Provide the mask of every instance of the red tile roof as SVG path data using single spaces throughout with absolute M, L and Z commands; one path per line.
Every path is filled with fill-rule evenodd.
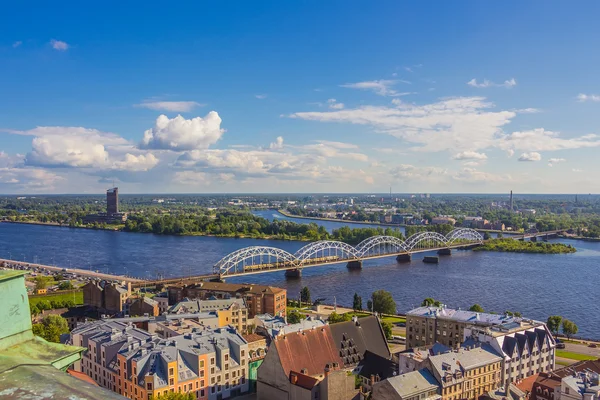
M 84 373 L 76 371 L 72 369 L 68 369 L 67 372 L 70 375 L 81 380 L 89 383 L 96 386 L 99 386 L 93 379 Z
M 539 376 L 539 374 L 534 374 L 524 379 L 517 384 L 516 385 L 520 390 L 526 393 L 531 393 L 532 391 L 533 386 Z
M 286 375 L 289 376 L 292 371 L 300 372 L 311 376 L 323 374 L 327 364 L 333 369 L 333 363 L 338 363 L 338 367 L 344 365 L 338 353 L 332 334 L 328 325 L 323 327 L 276 337 L 274 341 L 281 363 Z
M 249 343 L 265 340 L 266 340 L 266 337 L 261 335 L 252 333 L 253 334 L 242 335 L 245 340 Z
M 305 389 L 310 390 L 318 384 L 319 380 L 310 376 L 296 372 L 290 372 L 290 382 L 295 385 L 301 387 Z

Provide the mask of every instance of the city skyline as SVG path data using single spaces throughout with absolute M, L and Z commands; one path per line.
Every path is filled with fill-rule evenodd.
M 0 194 L 100 193 L 114 183 L 128 193 L 387 193 L 391 185 L 396 193 L 571 193 L 600 193 L 600 179 L 592 174 L 600 167 L 600 88 L 595 67 L 600 58 L 592 49 L 600 34 L 593 18 L 600 6 L 590 1 L 575 9 L 564 3 L 542 8 L 517 2 L 483 4 L 476 2 L 445 4 L 379 2 L 377 7 L 331 1 L 326 3 L 239 5 L 233 10 L 223 5 L 190 5 L 184 10 L 126 5 L 115 15 L 112 9 L 72 8 L 67 12 L 46 6 L 29 9 L 9 4 L 7 11 L 12 17 L 2 28 L 0 76 Z

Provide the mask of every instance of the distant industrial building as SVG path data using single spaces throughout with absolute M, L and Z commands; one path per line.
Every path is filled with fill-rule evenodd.
M 106 197 L 107 207 L 107 211 L 104 213 L 91 214 L 84 217 L 83 220 L 84 223 L 104 223 L 108 224 L 123 223 L 127 220 L 127 214 L 119 212 L 119 207 L 118 190 L 117 186 L 107 190 Z

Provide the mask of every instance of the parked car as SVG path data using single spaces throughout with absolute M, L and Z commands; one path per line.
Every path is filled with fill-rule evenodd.
M 589 347 L 592 348 L 596 348 L 599 346 L 595 343 L 591 343 L 587 346 Z
M 557 343 L 556 346 L 557 349 L 565 349 L 565 347 L 566 347 L 564 343 Z

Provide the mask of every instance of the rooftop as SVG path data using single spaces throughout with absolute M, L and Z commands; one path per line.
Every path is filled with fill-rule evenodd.
M 389 393 L 390 398 L 395 398 L 398 396 L 404 399 L 412 397 L 422 393 L 437 390 L 439 387 L 437 381 L 427 369 L 422 369 L 420 370 L 407 373 L 389 378 L 374 385 L 373 392 L 374 396 L 379 393 L 382 396 Z M 397 396 L 390 397 L 395 394 Z
M 218 282 L 201 282 L 190 285 L 187 285 L 187 287 L 197 288 L 205 290 L 222 291 L 224 292 L 235 293 L 269 294 L 276 294 L 287 291 L 281 288 L 263 285 L 247 284 L 237 284 Z M 182 287 L 182 285 L 174 285 L 177 286 Z
M 480 313 L 471 311 L 448 308 L 444 305 L 439 307 L 433 306 L 422 306 L 409 311 L 406 316 L 416 316 L 430 318 L 440 318 L 455 321 L 480 325 L 502 325 L 514 322 L 520 322 L 522 318 L 505 315 L 485 313 Z
M 432 369 L 436 372 L 438 376 L 442 377 L 442 386 L 451 385 L 463 381 L 464 371 L 502 361 L 502 358 L 489 346 L 484 345 L 480 347 L 469 349 L 462 348 L 449 352 L 429 357 Z
M 273 316 L 269 314 L 262 314 L 255 317 L 259 320 L 259 325 L 265 329 L 270 337 L 273 337 L 279 335 L 283 335 L 321 327 L 327 325 L 324 321 L 313 317 L 309 317 L 300 321 L 298 324 L 288 324 L 285 318 L 278 316 Z

